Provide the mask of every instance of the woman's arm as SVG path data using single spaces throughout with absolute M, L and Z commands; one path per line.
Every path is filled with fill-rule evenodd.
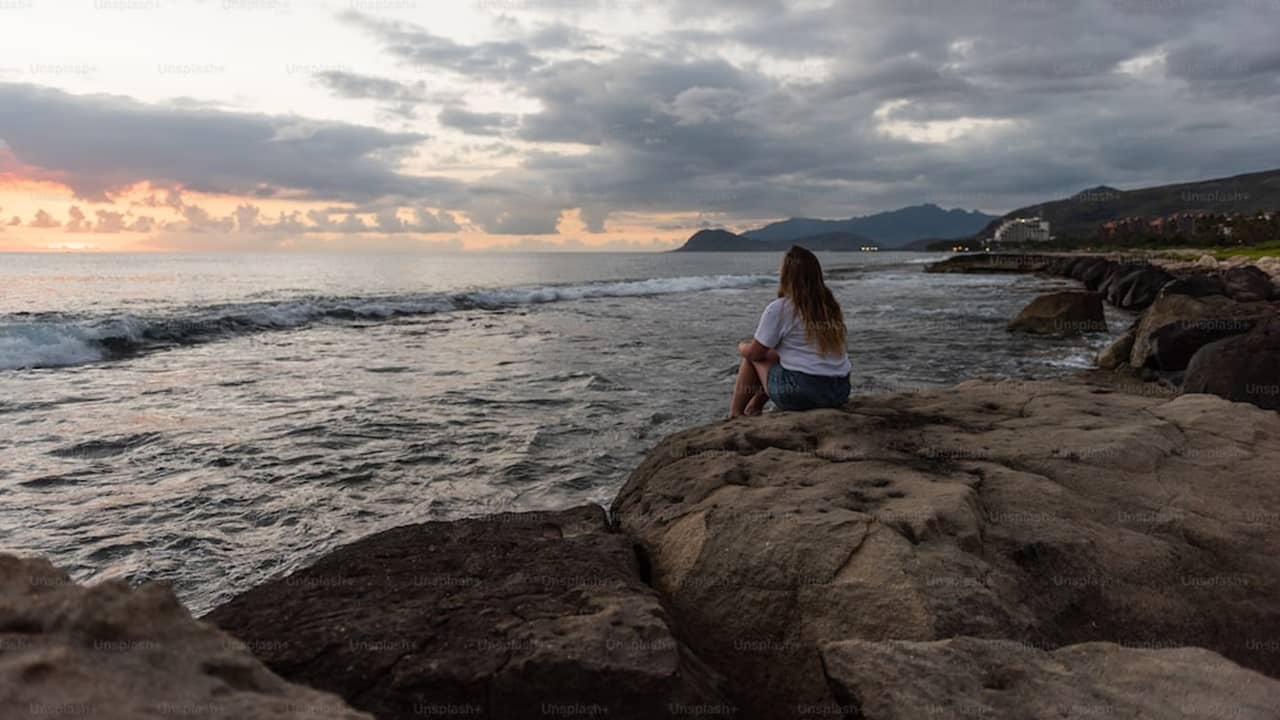
M 738 351 L 741 356 L 747 360 L 755 362 L 764 361 L 768 355 L 770 348 L 762 344 L 757 340 L 753 338 L 749 341 L 741 341 L 738 345 Z

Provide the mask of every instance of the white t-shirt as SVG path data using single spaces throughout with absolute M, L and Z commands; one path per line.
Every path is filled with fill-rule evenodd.
M 833 355 L 821 355 L 816 345 L 807 340 L 802 318 L 789 299 L 784 297 L 775 299 L 764 309 L 754 336 L 758 342 L 777 351 L 780 357 L 780 363 L 785 369 L 820 376 L 847 376 L 851 370 L 851 364 L 846 351 Z

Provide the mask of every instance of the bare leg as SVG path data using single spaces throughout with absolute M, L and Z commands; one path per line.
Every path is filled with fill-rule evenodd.
M 752 398 L 745 409 L 745 414 L 752 416 L 760 415 L 765 404 L 769 399 L 767 392 L 769 369 L 779 361 L 779 354 L 774 350 L 769 350 L 764 361 L 753 361 L 752 365 L 758 379 L 760 391 Z
M 765 392 L 760 384 L 758 374 L 752 363 L 745 358 L 742 357 L 732 396 L 729 418 L 734 418 L 744 414 L 747 407 L 756 394 Z
M 730 418 L 742 415 L 759 415 L 768 399 L 766 388 L 769 368 L 779 360 L 776 351 L 770 350 L 764 360 L 754 362 L 743 359 L 740 366 L 730 410 Z

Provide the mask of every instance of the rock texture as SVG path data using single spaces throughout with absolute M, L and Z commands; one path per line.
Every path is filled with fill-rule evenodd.
M 1247 332 L 1260 321 L 1280 315 L 1280 305 L 1267 302 L 1240 302 L 1222 295 L 1197 296 L 1178 294 L 1163 295 L 1142 314 L 1137 326 L 1129 364 L 1135 367 L 1148 367 L 1165 371 L 1184 370 L 1197 350 L 1214 341 Z
M 1210 343 L 1198 349 L 1189 362 L 1182 390 L 1188 393 L 1210 393 L 1233 401 L 1250 403 L 1266 409 L 1280 410 L 1280 319 L 1273 319 L 1255 327 L 1251 332 Z
M 962 635 L 1016 640 L 1048 648 L 1093 641 L 1204 647 L 1271 676 L 1280 675 L 1280 654 L 1265 643 L 1280 633 L 1280 485 L 1280 415 L 1204 394 L 1167 400 L 1061 382 L 971 381 L 946 390 L 856 398 L 846 409 L 777 414 L 694 429 L 667 438 L 632 475 L 612 507 L 620 525 L 643 548 L 655 586 L 666 595 L 683 636 L 700 657 L 734 680 L 743 717 L 785 718 L 802 716 L 800 709 L 840 705 L 824 680 L 819 648 L 837 640 L 937 640 Z
M 1223 295 L 1240 302 L 1251 302 L 1280 299 L 1280 286 L 1276 285 L 1273 259 L 1264 257 L 1251 266 L 1244 257 L 1221 263 L 1180 265 L 1176 263 L 1164 268 L 1154 260 L 1118 258 L 1072 254 L 1024 254 L 981 253 L 954 256 L 926 267 L 926 272 L 997 273 L 1001 272 L 1042 273 L 1079 280 L 1088 290 L 1102 293 L 1107 302 L 1122 308 L 1141 310 L 1153 303 L 1160 294 Z
M 1088 332 L 1106 332 L 1107 328 L 1101 294 L 1077 291 L 1063 291 L 1037 296 L 1007 325 L 1010 331 L 1062 336 L 1077 335 Z
M 658 596 L 643 582 L 635 553 L 625 537 L 609 531 L 602 508 L 591 506 L 555 513 L 508 514 L 484 519 L 405 526 L 371 536 L 329 554 L 312 567 L 255 588 L 213 611 L 207 619 L 260 648 L 259 657 L 283 676 L 340 694 L 355 706 L 386 720 L 427 716 L 506 719 L 564 717 L 659 718 L 677 715 L 690 706 L 716 706 L 723 702 L 713 675 L 677 640 Z
M 136 589 L 115 581 L 85 588 L 72 583 L 67 575 L 44 561 L 0 555 L 0 715 L 7 720 L 77 717 L 104 720 L 171 717 L 300 720 L 372 720 L 371 716 L 352 710 L 334 696 L 288 683 L 266 669 L 246 646 L 206 624 L 193 620 L 167 587 L 152 584 Z
M 1099 288 L 1100 292 L 1104 293 L 1108 302 L 1118 307 L 1127 308 L 1145 308 L 1153 302 L 1161 288 L 1174 277 L 1162 269 L 1143 263 L 1137 264 L 1118 264 L 1112 269 Z
M 1227 269 L 1222 275 L 1225 291 L 1227 295 L 1240 302 L 1253 302 L 1273 299 L 1276 295 L 1272 281 L 1269 275 L 1257 267 L 1246 266 Z
M 1162 720 L 1203 720 L 1207 719 L 1268 720 L 1275 718 L 1280 682 L 1242 668 L 1209 651 L 1194 648 L 1142 649 L 1107 643 L 1085 643 L 1048 651 L 1013 642 L 964 637 L 934 642 L 885 642 L 849 641 L 827 644 L 822 650 L 825 671 L 844 716 L 868 720 L 916 720 L 920 718 L 1054 720 L 1066 718 L 1158 718 Z
M 1274 353 L 1259 339 L 1218 344 L 1221 340 L 1243 335 L 1260 323 L 1280 317 L 1280 288 L 1266 270 L 1238 257 L 1222 264 L 1205 255 L 1194 263 L 1175 264 L 1167 269 L 1144 262 L 1120 261 L 1098 256 L 1052 255 L 977 254 L 956 256 L 930 266 L 929 272 L 1038 272 L 1076 279 L 1117 307 L 1143 309 L 1135 326 L 1097 355 L 1096 363 L 1100 369 L 1120 371 L 1127 365 L 1175 387 L 1182 385 L 1193 357 L 1204 347 L 1207 351 L 1186 391 L 1207 392 L 1273 409 L 1277 399 L 1270 393 L 1277 372 L 1269 369 Z M 1009 329 L 1044 333 L 1063 323 L 1054 319 L 1055 312 L 1074 316 L 1084 310 L 1067 309 L 1068 301 L 1061 293 L 1038 298 L 1010 323 Z M 1251 348 L 1258 360 L 1236 357 L 1246 348 Z M 1209 377 L 1210 368 L 1223 368 L 1223 376 Z

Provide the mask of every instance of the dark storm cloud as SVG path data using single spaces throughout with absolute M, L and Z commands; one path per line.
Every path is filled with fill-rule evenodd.
M 287 190 L 309 197 L 348 202 L 376 222 L 338 211 L 311 219 L 336 232 L 412 232 L 408 226 L 449 228 L 453 215 L 408 218 L 409 209 L 424 206 L 458 211 L 491 234 L 532 235 L 554 233 L 563 210 L 578 208 L 589 232 L 602 232 L 615 212 L 700 212 L 731 225 L 791 215 L 842 216 L 924 202 L 1000 211 L 1068 195 L 1102 183 L 1124 187 L 1226 175 L 1280 166 L 1280 54 L 1273 36 L 1280 19 L 1278 0 L 1224 3 L 1195 0 L 853 0 L 822 5 L 812 2 L 695 0 L 637 8 L 667 14 L 668 29 L 649 33 L 620 14 L 590 32 L 575 24 L 579 13 L 609 11 L 607 3 L 555 1 L 513 4 L 518 18 L 494 12 L 498 40 L 463 43 L 425 27 L 353 11 L 340 16 L 417 77 L 441 77 L 477 90 L 475 98 L 445 98 L 420 84 L 349 73 L 322 73 L 316 78 L 341 97 L 377 102 L 406 117 L 428 105 L 442 127 L 478 136 L 501 136 L 505 169 L 470 182 L 414 177 L 399 172 L 400 162 L 423 147 L 426 136 L 292 118 L 227 113 L 204 107 L 160 108 L 117 98 L 73 96 L 26 86 L 0 85 L 0 135 L 21 163 L 72 183 L 81 197 L 97 197 L 135 180 L 263 196 Z M 465 145 L 445 143 L 437 157 L 466 158 Z M 481 98 L 509 98 L 508 105 L 483 106 Z M 194 218 L 194 226 L 221 222 L 220 218 Z
M 407 176 L 397 171 L 400 161 L 427 137 L 417 133 L 393 133 L 373 128 L 288 117 L 163 107 L 114 96 L 79 96 L 29 85 L 0 84 L 0 134 L 18 161 L 51 179 L 66 182 L 82 199 L 103 200 L 115 191 L 144 180 L 160 185 L 180 185 L 194 191 L 257 195 L 288 188 L 306 198 L 356 201 L 387 196 L 412 196 L 420 199 L 454 192 L 460 185 L 450 180 Z
M 1221 38 L 1208 38 L 1177 44 L 1168 54 L 1165 64 L 1170 75 L 1186 82 L 1189 86 L 1207 95 L 1273 98 L 1280 94 L 1280 45 L 1275 41 L 1274 24 L 1259 34 L 1259 28 L 1242 29 L 1231 43 L 1224 45 Z
M 1164 182 L 1280 166 L 1274 125 L 1280 52 L 1257 35 L 1280 19 L 1280 3 L 1253 2 L 1232 6 L 1189 0 L 1062 3 L 1051 0 L 919 0 L 814 4 L 701 0 L 667 5 L 675 29 L 658 37 L 622 38 L 605 57 L 550 57 L 528 40 L 467 45 L 441 39 L 420 28 L 349 15 L 398 58 L 450 70 L 538 101 L 540 111 L 523 115 L 516 136 L 528 142 L 578 143 L 590 147 L 586 154 L 525 153 L 522 167 L 490 178 L 507 191 L 505 215 L 491 208 L 481 222 L 492 231 L 498 218 L 546 218 L 555 207 L 580 207 L 593 231 L 615 210 L 704 210 L 739 218 L 800 214 L 842 215 L 924 201 L 1001 210 L 1069 194 L 1089 185 Z M 792 63 L 789 73 L 770 72 L 763 63 L 771 59 Z M 759 60 L 730 63 L 745 47 Z M 523 228 L 551 227 L 545 219 Z M 1214 128 L 1229 116 L 1232 126 Z

